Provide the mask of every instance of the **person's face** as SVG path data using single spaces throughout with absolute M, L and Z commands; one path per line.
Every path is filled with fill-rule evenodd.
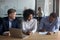
M 41 8 L 39 6 L 38 11 L 41 11 Z
M 14 19 L 16 18 L 16 12 L 9 14 L 9 18 Z
M 41 9 L 37 9 L 40 11 L 41 11 Z
M 52 16 L 50 16 L 49 21 L 52 22 L 57 18 L 53 18 Z
M 33 17 L 33 15 L 31 13 L 28 18 L 29 22 Z

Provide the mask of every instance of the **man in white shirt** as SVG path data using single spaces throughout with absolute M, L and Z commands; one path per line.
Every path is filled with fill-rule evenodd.
M 24 10 L 23 15 L 24 20 L 22 22 L 22 27 L 23 33 L 27 34 L 25 35 L 30 35 L 31 33 L 35 33 L 37 29 L 37 21 L 38 20 L 34 19 L 33 18 L 34 11 L 31 9 L 26 9 L 28 10 Z

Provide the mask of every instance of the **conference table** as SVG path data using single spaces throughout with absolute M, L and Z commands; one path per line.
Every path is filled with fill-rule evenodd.
M 37 32 L 28 36 L 24 38 L 17 38 L 6 36 L 0 36 L 0 40 L 60 40 L 60 31 L 54 34 L 53 33 L 50 35 L 42 35 Z

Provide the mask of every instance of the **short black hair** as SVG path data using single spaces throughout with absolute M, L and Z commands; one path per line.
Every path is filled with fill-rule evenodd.
M 57 14 L 53 12 L 49 15 L 52 16 L 53 18 L 57 18 Z
M 16 10 L 12 8 L 10 10 L 9 8 L 7 12 L 8 14 L 8 15 L 12 13 L 16 12 Z
M 26 22 L 30 14 L 34 15 L 34 11 L 31 9 L 27 9 L 23 11 L 23 17 Z
M 41 10 L 41 7 L 38 7 L 38 10 Z

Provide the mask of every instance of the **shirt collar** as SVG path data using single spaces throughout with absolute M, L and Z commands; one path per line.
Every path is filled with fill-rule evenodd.
M 27 22 L 31 22 L 34 20 L 32 19 L 29 21 L 27 19 Z

